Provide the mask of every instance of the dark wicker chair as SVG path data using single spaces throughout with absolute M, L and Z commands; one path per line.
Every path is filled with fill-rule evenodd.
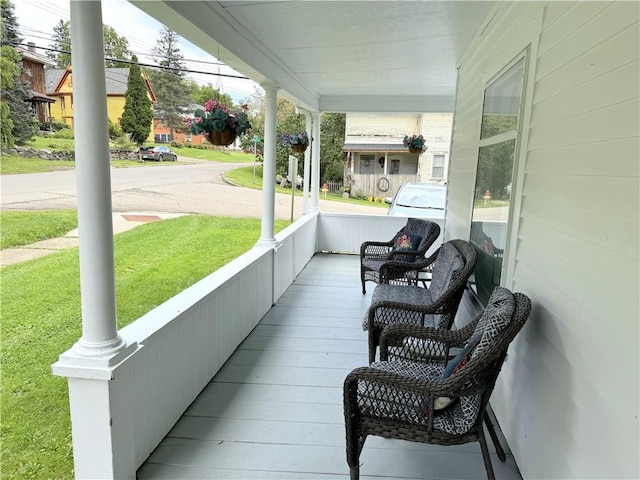
M 346 452 L 352 480 L 359 479 L 359 456 L 368 435 L 441 445 L 455 445 L 479 441 L 488 479 L 494 479 L 494 474 L 483 429 L 484 419 L 500 460 L 505 461 L 505 455 L 490 421 L 486 409 L 509 345 L 529 317 L 531 302 L 524 294 L 513 294 L 505 288 L 496 287 L 485 311 L 472 322 L 460 330 L 454 331 L 399 324 L 391 325 L 384 330 L 381 342 L 381 355 L 384 361 L 353 370 L 347 377 L 344 384 L 344 408 L 346 432 Z M 466 362 L 449 376 L 442 375 L 454 349 L 470 345 L 476 345 L 465 357 Z M 415 339 L 420 339 L 425 348 L 423 361 L 413 361 L 413 348 L 409 349 L 409 360 L 403 354 Z
M 379 282 L 379 274 L 381 266 L 386 262 L 392 260 L 401 260 L 407 262 L 411 262 L 423 259 L 429 247 L 433 244 L 440 234 L 440 228 L 438 224 L 427 220 L 413 218 L 409 218 L 406 225 L 399 231 L 393 239 L 387 242 L 376 242 L 370 241 L 362 243 L 360 251 L 361 273 L 362 293 L 366 294 L 365 283 L 367 281 Z M 395 249 L 395 240 L 403 234 L 419 236 L 421 241 L 415 250 L 399 250 Z M 402 279 L 402 273 L 397 270 L 394 273 L 398 274 Z
M 369 363 L 374 361 L 382 329 L 392 323 L 405 323 L 447 329 L 451 328 L 468 280 L 474 270 L 476 263 L 476 252 L 469 242 L 461 240 L 452 240 L 445 243 L 430 257 L 418 262 L 389 261 L 383 265 L 380 271 L 380 282 L 374 290 L 371 303 L 363 322 L 363 329 L 368 331 L 369 347 Z M 428 289 L 412 284 L 410 279 L 404 286 L 399 278 L 401 271 L 405 278 L 418 278 L 421 273 L 431 272 L 431 282 Z

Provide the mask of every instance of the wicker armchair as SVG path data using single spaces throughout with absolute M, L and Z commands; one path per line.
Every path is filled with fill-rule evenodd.
M 433 244 L 440 234 L 440 229 L 439 225 L 433 222 L 426 220 L 414 218 L 409 218 L 406 225 L 399 231 L 393 239 L 387 242 L 374 242 L 370 241 L 362 243 L 360 251 L 362 294 L 366 294 L 365 283 L 367 281 L 379 282 L 379 272 L 382 265 L 389 260 L 401 260 L 410 263 L 423 258 L 429 247 Z M 415 250 L 396 250 L 395 245 L 396 239 L 405 234 L 420 237 L 419 244 Z M 396 272 L 401 277 L 402 279 L 402 272 Z
M 344 384 L 344 409 L 346 433 L 346 452 L 352 480 L 359 479 L 359 456 L 368 435 L 441 445 L 455 445 L 479 441 L 488 479 L 494 479 L 494 474 L 483 429 L 483 418 L 486 423 L 500 460 L 505 461 L 504 452 L 490 423 L 486 409 L 509 345 L 528 318 L 531 306 L 530 300 L 523 294 L 513 294 L 505 288 L 496 287 L 484 312 L 472 322 L 460 330 L 454 331 L 399 324 L 391 325 L 384 330 L 381 343 L 381 355 L 384 361 L 353 370 L 347 377 Z M 402 352 L 416 339 L 420 339 L 424 347 L 425 361 L 417 362 L 403 357 Z M 453 361 L 450 356 L 453 348 L 466 346 L 461 355 L 464 360 L 447 376 Z M 389 348 L 395 353 L 391 362 Z M 415 352 L 409 351 L 409 359 Z
M 390 261 L 383 265 L 380 271 L 380 283 L 374 290 L 371 304 L 363 321 L 363 330 L 368 331 L 369 363 L 374 361 L 382 329 L 392 323 L 403 323 L 449 329 L 452 325 L 468 280 L 476 267 L 476 252 L 469 242 L 461 240 L 452 240 L 444 243 L 433 255 L 421 261 L 412 263 L 396 261 Z M 407 278 L 417 277 L 422 272 L 431 271 L 431 282 L 429 288 L 422 288 L 409 282 L 405 285 L 399 285 L 399 271 Z M 389 284 L 393 278 L 394 284 Z

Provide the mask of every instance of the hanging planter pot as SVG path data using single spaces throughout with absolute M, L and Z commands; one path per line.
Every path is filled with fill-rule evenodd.
M 213 130 L 207 133 L 207 138 L 213 145 L 220 146 L 226 146 L 230 145 L 235 141 L 236 137 L 236 131 L 233 129 L 227 129 L 220 132 Z
M 409 147 L 409 152 L 413 154 L 421 154 L 423 150 L 420 148 L 413 147 Z
M 306 150 L 308 145 L 307 144 L 303 144 L 297 143 L 299 144 L 292 144 L 291 147 L 294 152 L 300 153 L 304 153 Z

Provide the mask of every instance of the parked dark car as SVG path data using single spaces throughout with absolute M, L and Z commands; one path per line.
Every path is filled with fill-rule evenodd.
M 393 198 L 387 197 L 385 200 L 389 205 L 388 215 L 397 216 L 440 219 L 444 218 L 444 214 L 446 195 L 446 186 L 438 184 L 415 182 L 408 182 L 403 184 Z
M 144 147 L 140 147 L 140 152 L 142 160 L 153 160 L 161 162 L 165 160 L 177 161 L 177 155 L 166 146 L 150 146 L 146 147 L 142 146 Z

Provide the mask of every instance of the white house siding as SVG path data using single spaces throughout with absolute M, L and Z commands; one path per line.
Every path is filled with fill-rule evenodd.
M 525 103 L 521 154 L 514 179 L 513 226 L 502 284 L 531 297 L 534 307 L 528 324 L 513 344 L 492 398 L 494 408 L 524 478 L 639 478 L 639 435 L 638 424 L 639 386 L 638 324 L 639 316 L 639 88 L 639 4 L 635 2 L 525 2 L 498 5 L 499 11 L 460 64 L 451 156 L 445 239 L 469 237 L 484 84 L 528 45 L 532 51 Z
M 401 147 L 400 151 L 387 152 L 387 173 L 391 171 L 392 160 L 400 160 L 398 175 L 418 175 L 410 180 L 429 181 L 438 181 L 442 179 L 432 177 L 433 155 L 443 155 L 445 161 L 443 180 L 446 179 L 451 137 L 452 113 L 424 113 L 422 114 L 347 114 L 346 121 L 345 142 L 351 144 L 361 144 L 365 145 L 380 144 L 395 144 Z M 423 135 L 426 141 L 427 150 L 417 158 L 402 146 L 404 135 Z M 354 167 L 354 174 L 369 174 L 381 176 L 385 173 L 377 162 L 377 155 L 374 162 L 367 167 L 359 165 L 361 153 L 353 153 Z M 367 150 L 361 152 L 366 154 L 373 153 Z M 378 152 L 386 150 L 382 145 Z M 393 194 L 397 188 L 387 192 Z M 377 193 L 368 191 L 364 193 L 372 194 Z M 378 181 L 374 178 L 373 185 Z

